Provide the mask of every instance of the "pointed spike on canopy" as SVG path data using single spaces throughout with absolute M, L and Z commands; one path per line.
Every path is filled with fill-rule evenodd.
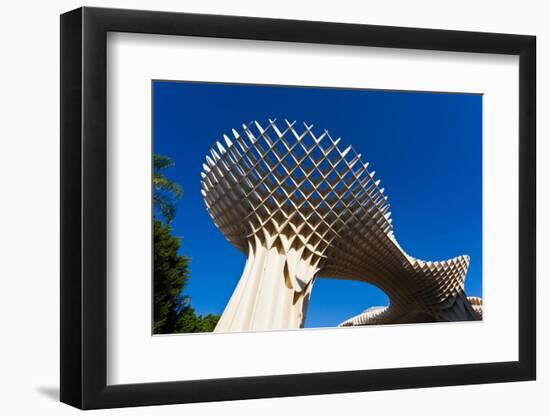
M 254 120 L 255 125 L 261 134 L 263 134 L 265 131 L 262 126 L 258 123 L 259 122 L 255 120 L 255 122 Z
M 229 137 L 228 136 L 224 134 L 223 136 L 227 147 L 230 148 L 233 144 Z M 232 130 L 234 135 L 236 132 L 233 128 Z
M 342 158 L 346 156 L 350 151 L 352 149 L 351 145 L 347 147 L 341 154 Z
M 276 133 L 279 138 L 282 138 L 284 135 L 280 130 L 277 125 L 273 123 L 272 126 Z
M 210 151 L 215 161 L 217 161 L 221 158 L 220 157 L 213 148 L 211 149 L 210 150 Z
M 257 140 L 255 136 L 253 135 L 248 126 L 243 125 L 244 130 L 247 135 L 248 138 L 251 143 L 254 144 L 256 141 Z
M 311 130 L 314 126 L 314 124 L 312 124 L 308 126 L 307 123 L 303 122 L 304 125 L 306 129 L 306 131 L 311 131 Z
M 328 131 L 325 130 L 317 139 L 316 137 L 316 142 L 319 143 L 328 135 Z
M 222 144 L 218 141 L 217 140 L 216 144 L 221 155 L 225 154 L 226 152 L 226 151 Z
M 348 163 L 348 168 L 350 169 L 354 167 L 359 160 L 359 157 L 356 156 L 352 161 Z

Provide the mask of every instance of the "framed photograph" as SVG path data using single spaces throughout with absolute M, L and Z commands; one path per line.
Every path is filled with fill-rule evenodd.
M 533 36 L 146 11 L 82 8 L 61 15 L 61 401 L 85 409 L 533 380 L 536 374 L 535 177 L 535 40 Z

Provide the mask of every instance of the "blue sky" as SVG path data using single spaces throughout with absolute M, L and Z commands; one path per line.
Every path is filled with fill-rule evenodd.
M 191 259 L 191 277 L 184 294 L 191 296 L 191 304 L 199 314 L 222 313 L 242 272 L 246 258 L 227 241 L 216 228 L 207 213 L 200 191 L 201 166 L 210 147 L 226 133 L 252 120 L 264 122 L 271 118 L 296 120 L 314 124 L 320 130 L 328 129 L 333 137 L 342 137 L 342 144 L 352 144 L 375 171 L 390 200 L 395 235 L 403 248 L 411 255 L 426 260 L 443 260 L 467 253 L 472 258 L 466 281 L 467 295 L 482 296 L 482 95 L 325 88 L 153 81 L 154 152 L 172 157 L 177 165 L 166 170 L 166 175 L 181 185 L 185 196 L 179 201 L 177 215 L 172 224 L 173 234 L 183 238 L 180 252 Z M 374 286 L 360 282 L 320 279 L 314 284 L 305 327 L 333 326 L 371 306 L 387 305 L 387 296 Z

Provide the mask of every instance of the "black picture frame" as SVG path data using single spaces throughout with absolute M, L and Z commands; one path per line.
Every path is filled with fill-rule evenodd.
M 531 36 L 287 20 L 147 11 L 92 8 L 85 7 L 61 15 L 61 366 L 61 401 L 82 409 L 89 409 L 289 396 L 534 380 L 536 376 L 536 140 L 536 38 Z M 108 32 L 121 32 L 329 44 L 518 55 L 519 62 L 519 361 L 507 362 L 299 374 L 120 385 L 107 386 L 106 300 L 107 182 L 106 40 Z

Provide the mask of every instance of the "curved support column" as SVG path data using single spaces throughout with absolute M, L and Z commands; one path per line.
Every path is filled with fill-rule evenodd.
M 285 252 L 281 247 L 271 242 L 265 243 L 254 237 L 249 246 L 249 254 L 243 273 L 225 310 L 216 327 L 215 332 L 294 329 L 303 327 L 307 307 L 315 274 L 318 269 L 301 258 L 296 258 L 296 251 Z
M 460 321 L 481 320 L 482 314 L 475 309 L 471 301 L 466 296 L 462 290 L 452 301 L 451 305 L 447 308 L 436 311 L 434 315 L 437 321 L 443 322 Z

